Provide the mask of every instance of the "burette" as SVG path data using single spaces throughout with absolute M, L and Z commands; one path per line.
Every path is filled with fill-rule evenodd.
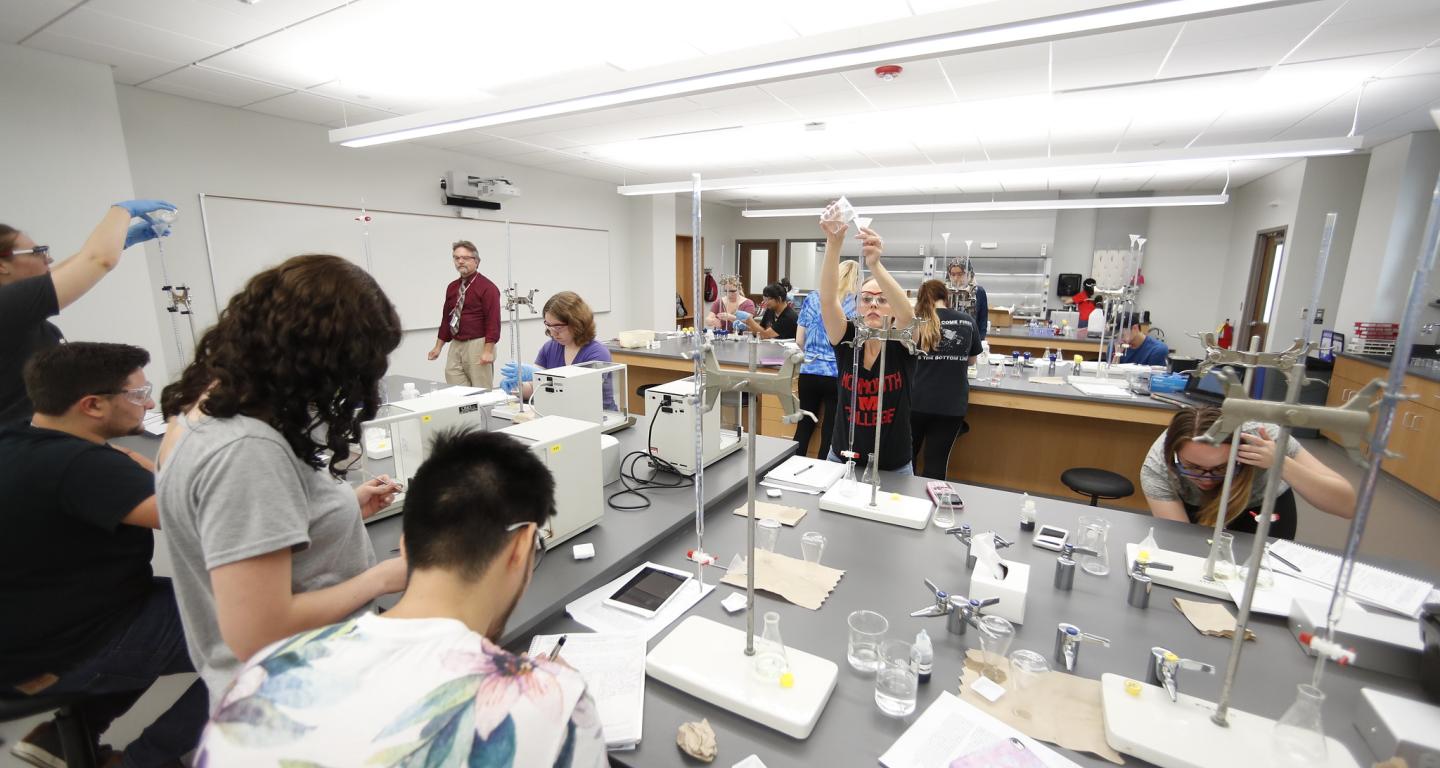
M 187 363 L 186 346 L 183 341 L 176 315 L 184 315 L 188 322 L 192 345 L 197 337 L 194 323 L 190 287 L 172 283 L 168 274 L 168 267 L 163 243 L 164 237 L 169 235 L 179 211 L 163 210 L 150 211 L 145 216 L 156 236 L 155 241 L 159 256 L 162 279 L 161 291 L 166 295 L 170 303 L 165 308 L 170 317 L 173 337 L 176 347 L 178 365 L 183 368 Z

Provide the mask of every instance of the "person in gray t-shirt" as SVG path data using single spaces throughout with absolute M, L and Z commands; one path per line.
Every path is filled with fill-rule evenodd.
M 1218 408 L 1182 409 L 1150 448 L 1141 470 L 1141 487 L 1154 517 L 1213 525 L 1219 513 L 1219 498 L 1229 457 L 1230 443 L 1213 446 L 1195 442 L 1221 416 Z M 1291 489 L 1322 511 L 1344 518 L 1353 517 L 1356 497 L 1353 487 L 1339 474 L 1323 464 L 1292 438 L 1288 443 L 1270 533 L 1271 537 L 1293 539 L 1297 528 L 1296 507 Z M 1226 508 L 1228 530 L 1254 533 L 1268 475 L 1276 462 L 1277 425 L 1249 422 L 1242 426 L 1230 504 Z
M 336 256 L 298 256 L 253 277 L 200 340 L 195 359 L 161 397 L 170 424 L 160 450 L 157 498 L 166 544 L 175 570 L 174 585 L 191 657 L 216 702 L 244 661 L 267 645 L 296 633 L 340 621 L 368 609 L 375 597 L 404 589 L 407 571 L 402 557 L 376 563 L 362 520 L 390 504 L 398 486 L 383 476 L 351 490 L 337 465 L 348 457 L 352 433 L 379 409 L 379 383 L 389 353 L 399 345 L 400 327 L 395 310 L 373 279 L 357 266 Z

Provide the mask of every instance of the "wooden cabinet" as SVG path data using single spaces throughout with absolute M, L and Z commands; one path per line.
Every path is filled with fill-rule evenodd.
M 1389 474 L 1432 498 L 1440 499 L 1440 383 L 1408 374 L 1401 391 L 1414 399 L 1401 403 L 1396 410 L 1387 449 L 1400 457 L 1387 459 L 1381 467 Z M 1378 364 L 1341 357 L 1336 360 L 1326 405 L 1334 406 L 1345 402 L 1368 382 L 1386 376 L 1386 369 Z M 1334 435 L 1321 433 L 1334 442 Z M 1376 425 L 1372 416 L 1371 429 Z

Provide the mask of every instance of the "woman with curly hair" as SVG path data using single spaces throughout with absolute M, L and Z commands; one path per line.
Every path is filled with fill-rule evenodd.
M 199 341 L 194 360 L 162 395 L 162 408 L 170 423 L 158 456 L 157 498 L 190 656 L 208 687 L 213 705 L 245 660 L 275 641 L 359 614 L 381 595 L 405 589 L 406 567 L 402 557 L 376 563 L 362 520 L 388 505 L 398 487 L 383 477 L 351 490 L 339 469 L 362 422 L 373 417 L 381 403 L 378 384 L 402 335 L 397 312 L 372 277 L 357 266 L 335 255 L 302 255 L 253 276 Z
M 710 306 L 704 321 L 707 328 L 731 328 L 737 320 L 746 320 L 755 314 L 756 308 L 752 300 L 743 293 L 740 278 L 734 275 L 728 275 L 720 278 L 721 295 Z

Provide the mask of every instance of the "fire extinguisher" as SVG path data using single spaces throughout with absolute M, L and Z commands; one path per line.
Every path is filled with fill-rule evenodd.
M 1218 330 L 1218 337 L 1219 346 L 1226 349 L 1231 349 L 1233 344 L 1234 336 L 1234 327 L 1231 323 L 1228 317 Z

